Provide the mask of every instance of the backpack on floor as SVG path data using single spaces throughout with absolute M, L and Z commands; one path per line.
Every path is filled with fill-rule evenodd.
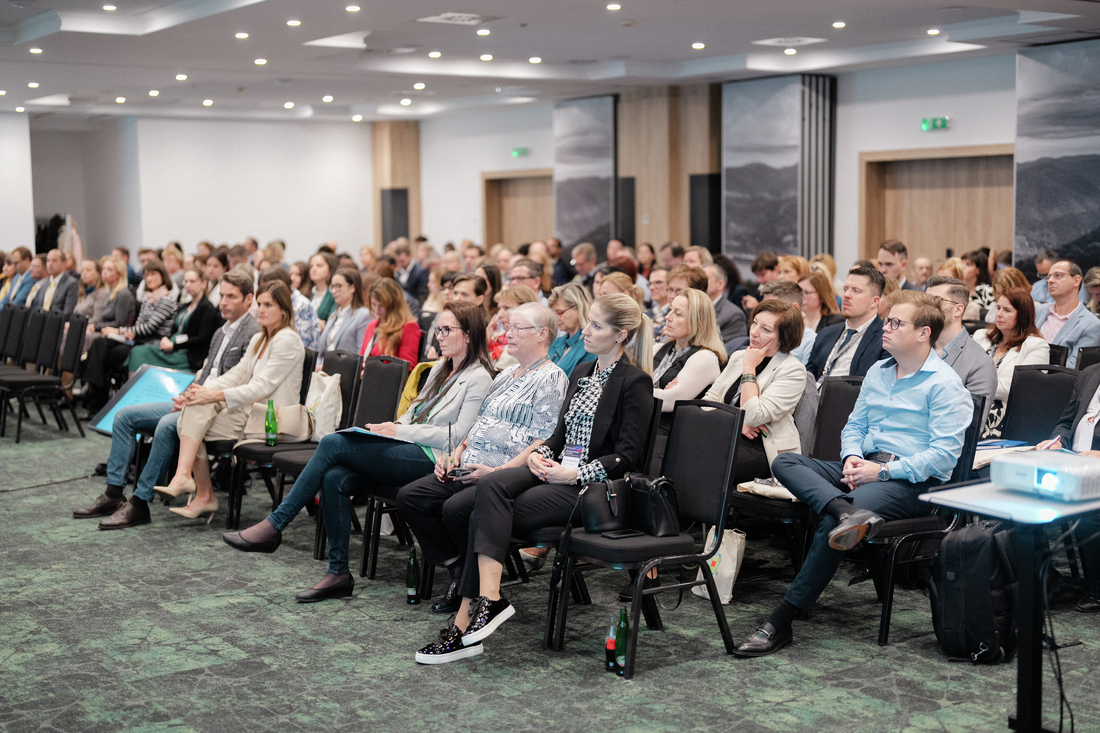
M 953 530 L 944 536 L 929 584 L 929 592 L 935 634 L 951 661 L 970 661 L 974 663 L 996 663 L 1010 661 L 1015 650 L 1016 632 L 1014 608 L 1018 587 L 1014 548 L 1014 531 L 1007 523 L 995 521 L 982 521 Z

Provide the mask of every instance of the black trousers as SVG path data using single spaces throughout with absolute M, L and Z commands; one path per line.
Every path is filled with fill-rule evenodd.
M 85 361 L 82 376 L 84 382 L 101 390 L 107 390 L 110 385 L 110 375 L 125 363 L 133 346 L 118 342 L 106 337 L 99 337 L 92 342 Z
M 448 512 L 447 505 L 453 503 L 455 507 L 467 502 L 471 508 L 476 485 L 441 481 L 433 474 L 406 485 L 397 494 L 397 502 L 402 519 L 407 523 L 421 545 L 425 565 L 434 565 L 464 554 L 466 550 L 466 538 L 456 545 L 453 541 L 444 520 L 444 513 L 455 513 L 453 508 Z

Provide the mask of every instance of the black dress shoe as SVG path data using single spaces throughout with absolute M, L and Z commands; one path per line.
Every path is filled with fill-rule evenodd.
M 884 523 L 883 519 L 869 510 L 860 509 L 848 514 L 843 515 L 837 525 L 829 534 L 829 546 L 834 550 L 846 551 L 850 550 L 865 539 L 875 536 Z
M 452 614 L 457 612 L 461 605 L 462 599 L 457 590 L 457 581 L 451 581 L 449 585 L 446 593 L 440 601 L 432 606 L 431 610 L 435 613 L 446 614 Z
M 634 585 L 634 581 L 631 581 L 620 590 L 618 598 L 620 602 L 627 603 L 631 603 L 633 599 Z M 646 577 L 643 581 L 643 589 L 657 587 L 661 587 L 661 580 L 659 576 L 655 578 Z
M 101 530 L 114 530 L 132 527 L 151 523 L 151 518 L 147 502 L 136 503 L 123 501 L 115 512 L 108 518 L 101 521 L 97 527 Z
M 125 501 L 125 497 L 111 498 L 105 494 L 101 494 L 91 505 L 77 510 L 73 511 L 72 515 L 75 519 L 111 516 Z
M 354 587 L 353 577 L 349 574 L 346 579 L 323 589 L 308 589 L 295 595 L 296 599 L 298 603 L 312 603 L 334 598 L 339 598 L 348 597 L 352 595 Z
M 770 654 L 791 644 L 793 640 L 793 630 L 789 627 L 780 632 L 769 622 L 758 628 L 734 649 L 734 654 L 743 657 L 758 657 Z
M 1084 596 L 1079 600 L 1075 606 L 1075 608 L 1078 612 L 1087 613 L 1093 613 L 1100 612 L 1100 598 L 1093 596 Z
M 282 539 L 280 531 L 274 538 L 261 542 L 250 542 L 241 537 L 240 532 L 230 532 L 223 534 L 223 540 L 230 546 L 242 552 L 257 553 L 272 553 L 280 546 Z

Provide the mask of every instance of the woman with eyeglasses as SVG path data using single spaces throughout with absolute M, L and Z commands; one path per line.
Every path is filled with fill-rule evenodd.
M 525 303 L 538 303 L 538 296 L 534 290 L 524 285 L 507 285 L 496 294 L 497 311 L 490 321 L 488 329 L 488 338 L 490 354 L 495 368 L 501 370 L 517 363 L 516 357 L 510 353 L 509 325 L 511 312 Z
M 333 297 L 336 308 L 330 316 L 321 336 L 316 367 L 317 372 L 322 370 L 326 352 L 339 350 L 356 352 L 363 343 L 366 331 L 371 321 L 371 313 L 363 304 L 361 275 L 356 268 L 340 268 L 333 275 L 329 284 L 329 291 Z
M 352 515 L 348 497 L 375 484 L 403 486 L 431 474 L 445 450 L 449 452 L 448 437 L 457 442 L 469 432 L 492 385 L 493 373 L 486 344 L 486 323 L 482 308 L 471 303 L 455 302 L 446 304 L 441 314 L 438 335 L 442 358 L 434 365 L 423 388 L 407 411 L 397 421 L 365 425 L 369 433 L 339 432 L 326 436 L 280 506 L 268 518 L 242 531 L 225 534 L 223 538 L 232 547 L 245 552 L 273 553 L 281 544 L 281 532 L 319 491 L 329 550 L 328 572 L 316 585 L 296 595 L 297 602 L 309 603 L 352 595 L 354 584 L 347 559 Z
M 558 336 L 550 346 L 549 355 L 552 361 L 556 364 L 569 376 L 579 364 L 596 360 L 596 355 L 585 350 L 582 331 L 588 324 L 592 299 L 587 288 L 574 282 L 554 288 L 551 292 L 548 305 L 558 318 Z

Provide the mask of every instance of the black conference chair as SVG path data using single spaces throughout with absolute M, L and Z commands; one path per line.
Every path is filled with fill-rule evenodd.
M 43 340 L 39 352 L 40 356 L 50 352 L 53 356 L 48 363 L 39 362 L 37 371 L 25 371 L 0 375 L 0 399 L 4 400 L 0 407 L 0 435 L 4 433 L 8 397 L 18 397 L 16 443 L 21 442 L 21 430 L 26 402 L 29 398 L 34 401 L 41 413 L 41 404 L 46 404 L 54 416 L 60 430 L 68 431 L 68 426 L 61 410 L 67 406 L 82 438 L 86 436 L 76 415 L 74 402 L 68 393 L 82 352 L 83 335 L 87 325 L 87 317 L 74 314 L 70 320 L 70 337 L 66 341 L 63 355 L 59 351 L 65 317 L 59 313 L 50 313 L 44 328 Z M 64 382 L 64 375 L 68 375 L 68 381 Z
M 983 320 L 964 320 L 962 323 L 967 332 L 972 336 L 980 330 L 987 329 L 991 324 Z
M 1022 365 L 1015 368 L 1007 402 L 1002 432 L 1002 439 L 1022 441 L 1029 445 L 1034 445 L 1049 438 L 1071 398 L 1079 373 L 1075 370 L 1052 365 Z
M 942 513 L 936 510 L 929 515 L 885 522 L 875 537 L 867 540 L 869 565 L 879 598 L 882 603 L 878 642 L 882 646 L 888 645 L 888 640 L 894 593 L 899 568 L 931 562 L 937 554 L 942 537 L 957 526 L 960 516 L 956 513 Z M 972 420 L 965 433 L 962 453 L 947 484 L 932 490 L 937 491 L 946 488 L 955 488 L 969 482 L 985 412 L 985 397 L 973 396 Z M 985 479 L 974 479 L 975 484 Z
M 1055 366 L 1066 367 L 1069 354 L 1069 348 L 1066 346 L 1050 344 L 1049 348 L 1050 352 L 1050 364 Z
M 16 364 L 20 359 L 23 347 L 23 336 L 29 313 L 27 307 L 8 304 L 0 313 L 0 317 L 10 320 L 5 331 L 5 339 L 2 345 L 3 350 L 0 354 L 0 372 L 8 367 Z
M 30 380 L 48 374 L 56 374 L 58 366 L 58 359 L 65 318 L 61 313 L 40 311 L 31 314 L 26 334 L 28 339 L 37 334 L 37 344 L 25 344 L 23 366 L 0 370 L 0 437 L 5 437 L 10 398 L 18 397 L 18 431 L 21 435 L 22 417 L 26 410 L 26 397 L 24 390 Z M 47 422 L 40 404 L 35 404 L 43 423 Z M 33 358 L 27 358 L 31 352 L 35 353 Z M 63 426 L 59 420 L 59 430 Z
M 1090 346 L 1088 347 L 1081 347 L 1078 351 L 1078 355 L 1075 368 L 1080 372 L 1090 366 L 1100 363 L 1100 346 Z
M 654 594 L 673 590 L 682 591 L 698 585 L 706 585 L 727 653 L 732 653 L 735 644 L 707 561 L 718 551 L 726 521 L 733 466 L 744 417 L 743 410 L 718 403 L 694 400 L 676 402 L 662 473 L 673 482 L 681 521 L 686 524 L 699 523 L 716 527 L 710 544 L 697 552 L 693 536 L 684 532 L 670 537 L 641 536 L 615 540 L 582 531 L 573 531 L 566 548 L 561 582 L 550 587 L 545 645 L 559 651 L 563 649 L 569 599 L 560 589 L 570 587 L 576 563 L 581 560 L 605 567 L 630 569 L 635 573 L 629 632 L 627 643 L 624 677 L 633 677 L 641 611 L 644 603 L 653 603 L 651 610 L 657 615 Z M 654 567 L 676 568 L 680 566 L 693 566 L 701 570 L 703 579 L 672 583 L 656 587 L 644 587 L 644 578 Z M 662 628 L 658 615 L 657 627 Z
M 28 367 L 34 367 L 43 338 L 43 332 L 47 314 L 44 310 L 30 313 L 24 308 L 25 317 L 21 329 L 17 329 L 17 319 L 13 319 L 10 336 L 18 336 L 19 340 L 12 345 L 14 350 L 9 354 L 13 363 L 0 366 L 0 372 L 10 373 L 18 371 L 26 371 Z

